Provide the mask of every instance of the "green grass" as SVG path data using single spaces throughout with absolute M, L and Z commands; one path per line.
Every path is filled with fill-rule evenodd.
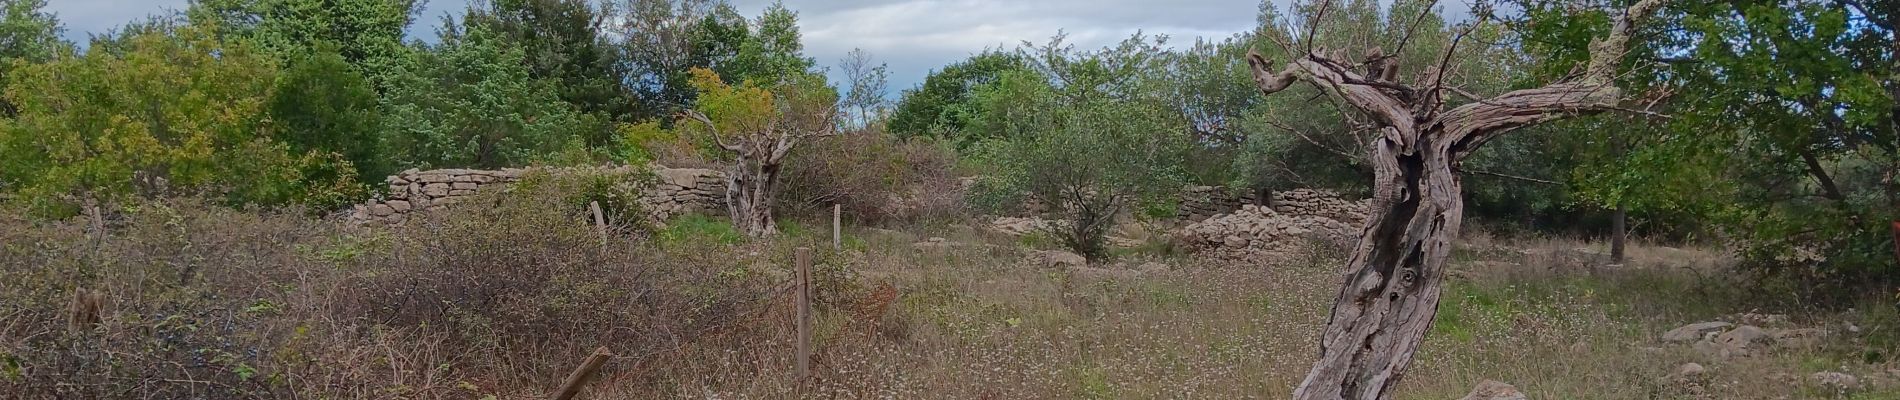
M 744 239 L 744 235 L 737 231 L 728 219 L 721 217 L 714 217 L 697 214 L 688 214 L 672 220 L 657 236 L 662 243 L 675 244 L 693 242 L 708 242 L 731 245 L 741 243 Z

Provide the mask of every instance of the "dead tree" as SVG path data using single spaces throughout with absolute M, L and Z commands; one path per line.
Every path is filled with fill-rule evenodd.
M 1320 357 L 1293 395 L 1299 399 L 1388 399 L 1433 321 L 1439 299 L 1446 261 L 1462 220 L 1463 204 L 1458 164 L 1485 142 L 1515 129 L 1587 113 L 1618 109 L 1624 95 L 1615 82 L 1616 71 L 1637 23 L 1658 8 L 1665 0 L 1642 0 L 1617 16 L 1611 33 L 1590 43 L 1591 57 L 1581 72 L 1542 87 L 1512 91 L 1484 99 L 1443 83 L 1454 50 L 1446 50 L 1415 84 L 1393 82 L 1392 60 L 1375 52 L 1374 62 L 1353 64 L 1323 49 L 1307 51 L 1276 72 L 1273 62 L 1252 51 L 1247 57 L 1259 89 L 1269 96 L 1298 81 L 1305 81 L 1369 116 L 1377 130 L 1366 158 L 1375 171 L 1372 204 L 1360 240 L 1342 272 L 1345 278 L 1320 339 Z M 1446 110 L 1446 95 L 1468 96 L 1473 102 Z
M 697 111 L 687 110 L 680 113 L 686 118 L 698 121 L 708 130 L 719 147 L 734 157 L 732 163 L 725 172 L 726 186 L 725 202 L 734 226 L 752 238 L 768 236 L 777 232 L 772 208 L 778 180 L 784 159 L 797 144 L 808 139 L 836 134 L 835 95 L 827 97 L 822 94 L 793 93 L 781 97 L 763 123 L 731 128 L 732 132 L 724 132 L 707 116 Z

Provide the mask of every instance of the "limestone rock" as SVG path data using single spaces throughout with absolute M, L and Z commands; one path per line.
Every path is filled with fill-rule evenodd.
M 1492 380 L 1485 380 L 1477 385 L 1469 394 L 1460 400 L 1526 400 L 1527 398 L 1525 394 L 1513 386 L 1509 384 Z
M 1050 267 L 1083 267 L 1087 265 L 1087 259 L 1080 255 L 1066 251 L 1056 250 L 1037 251 L 1034 255 L 1040 265 Z
M 1709 333 L 1716 332 L 1720 332 L 1733 326 L 1733 324 L 1717 321 L 1710 321 L 1685 325 L 1666 332 L 1662 335 L 1662 340 L 1671 343 L 1688 343 L 1697 341 L 1702 339 Z
M 1839 372 L 1818 372 L 1810 375 L 1810 380 L 1822 387 L 1837 390 L 1852 390 L 1860 388 L 1859 378 L 1853 375 Z
M 465 200 L 464 196 L 472 195 L 491 186 L 500 186 L 496 191 L 506 193 L 512 189 L 507 184 L 532 171 L 544 171 L 557 174 L 622 173 L 635 171 L 637 167 L 625 166 L 547 168 L 539 167 L 527 169 L 506 168 L 499 170 L 443 169 L 425 171 L 410 169 L 385 178 L 389 190 L 384 199 L 357 205 L 345 218 L 352 224 L 393 224 L 406 220 L 406 214 L 420 210 L 433 209 Z M 725 181 L 721 172 L 704 169 L 670 169 L 655 164 L 652 168 L 663 178 L 670 177 L 669 183 L 652 183 L 643 188 L 632 188 L 642 196 L 638 201 L 646 208 L 650 221 L 661 221 L 688 210 L 717 210 L 725 190 Z
M 1717 336 L 1714 340 L 1716 344 L 1739 349 L 1755 349 L 1770 342 L 1774 339 L 1767 331 L 1752 325 L 1742 325 Z
M 1796 329 L 1780 329 L 1772 331 L 1771 334 L 1773 340 L 1777 346 L 1794 347 L 1812 347 L 1820 344 L 1826 333 L 1824 330 L 1811 328 L 1800 328 Z
M 1702 378 L 1706 373 L 1706 368 L 1699 363 L 1690 362 L 1679 366 L 1664 379 L 1670 383 L 1681 384 L 1695 382 Z

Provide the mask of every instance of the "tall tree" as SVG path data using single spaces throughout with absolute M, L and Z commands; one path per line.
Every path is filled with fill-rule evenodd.
M 605 116 L 615 121 L 626 122 L 641 111 L 633 108 L 632 96 L 623 84 L 626 78 L 625 68 L 620 59 L 620 47 L 601 35 L 608 15 L 585 0 L 496 0 L 487 8 L 471 8 L 463 20 L 465 25 L 481 25 L 486 30 L 498 33 L 523 52 L 532 79 L 553 79 L 558 85 L 559 97 L 584 113 Z M 589 145 L 604 146 L 611 140 L 610 130 L 603 128 L 586 136 Z
M 203 26 L 179 27 L 154 26 L 115 45 L 118 51 L 90 51 L 82 55 L 63 55 L 45 63 L 24 65 L 7 86 L 7 99 L 20 108 L 18 117 L 0 121 L 0 182 L 39 212 L 52 216 L 70 215 L 83 205 L 111 205 L 134 197 L 176 194 L 209 194 L 233 204 L 335 203 L 355 190 L 353 170 L 332 153 L 313 151 L 296 152 L 273 137 L 265 109 L 275 81 L 276 63 L 241 43 L 219 42 Z
M 846 91 L 840 105 L 848 114 L 847 122 L 852 129 L 863 129 L 884 118 L 888 113 L 889 101 L 886 97 L 888 93 L 888 65 L 881 63 L 872 66 L 874 61 L 870 55 L 861 49 L 855 49 L 842 59 L 840 66 L 845 76 Z
M 967 147 L 977 141 L 954 137 L 974 118 L 974 91 L 983 86 L 995 82 L 1005 72 L 1026 69 L 1026 61 L 1015 53 L 1000 51 L 986 51 L 968 59 L 945 67 L 928 75 L 918 87 L 905 90 L 888 123 L 891 132 L 904 136 L 938 135 L 955 141 L 961 147 Z
M 279 75 L 267 107 L 277 137 L 297 152 L 314 151 L 334 153 L 353 163 L 363 183 L 380 183 L 394 164 L 385 154 L 381 136 L 381 112 L 378 108 L 378 97 L 367 79 L 353 68 L 331 44 L 323 43 L 307 52 L 294 55 Z
M 1627 76 L 1628 85 L 1665 87 L 1675 94 L 1661 104 L 1672 118 L 1658 129 L 1630 129 L 1639 125 L 1621 124 L 1579 147 L 1588 158 L 1575 173 L 1584 199 L 1608 207 L 1624 205 L 1635 211 L 1682 210 L 1705 218 L 1738 248 L 1745 270 L 1794 279 L 1807 296 L 1853 293 L 1836 289 L 1895 284 L 1891 221 L 1900 216 L 1900 187 L 1892 177 L 1900 176 L 1900 63 L 1900 46 L 1893 22 L 1900 5 L 1890 1 L 1804 0 L 1790 1 L 1685 2 L 1660 30 L 1650 48 L 1633 51 L 1642 59 L 1667 65 L 1654 73 Z M 1551 60 L 1577 60 L 1592 54 L 1581 38 L 1600 33 L 1602 24 L 1586 23 L 1593 18 L 1563 18 L 1571 7 L 1557 2 L 1522 2 L 1527 18 L 1523 26 L 1530 52 Z M 1560 67 L 1548 67 L 1539 74 L 1555 77 L 1568 72 Z
M 1052 221 L 1047 232 L 1068 248 L 1094 261 L 1107 257 L 1106 235 L 1120 218 L 1175 193 L 1182 187 L 1180 168 L 1188 138 L 1180 133 L 1185 122 L 1169 108 L 1164 71 L 1171 66 L 1162 40 L 1136 36 L 1111 47 L 1095 51 L 1076 51 L 1059 35 L 1046 45 L 1023 48 L 1016 54 L 1028 61 L 1028 68 L 1004 73 L 996 83 L 976 89 L 977 116 L 965 129 L 989 139 L 978 145 L 977 156 L 991 163 L 996 170 L 978 184 L 988 199 L 1000 204 L 1022 204 L 1022 198 L 1046 205 Z
M 389 80 L 389 91 L 382 99 L 386 136 L 392 152 L 414 165 L 441 167 L 473 167 L 492 168 L 524 165 L 579 142 L 605 122 L 579 112 L 558 97 L 555 80 L 533 78 L 520 48 L 508 43 L 506 37 L 481 25 L 463 26 L 447 21 L 439 32 L 441 44 L 415 50 L 413 59 L 401 64 Z
M 15 67 L 15 62 L 35 63 L 48 61 L 59 55 L 72 52 L 72 45 L 59 36 L 64 31 L 57 17 L 44 11 L 46 0 L 0 0 L 0 30 L 0 84 L 4 84 Z M 13 116 L 17 111 L 11 103 L 0 101 L 0 116 Z
M 373 82 L 379 82 L 404 56 L 406 49 L 401 39 L 419 11 L 421 3 L 417 0 L 194 0 L 186 13 L 191 21 L 216 25 L 223 36 L 255 41 L 265 50 L 283 58 L 307 51 L 322 43 L 333 45 L 339 54 Z
M 1513 130 L 1571 116 L 1618 108 L 1624 96 L 1615 79 L 1638 23 L 1662 5 L 1663 0 L 1641 0 L 1616 17 L 1609 33 L 1591 42 L 1591 57 L 1575 76 L 1539 87 L 1515 90 L 1488 97 L 1475 96 L 1446 80 L 1456 41 L 1414 82 L 1401 81 L 1395 58 L 1374 47 L 1356 61 L 1338 51 L 1315 46 L 1296 51 L 1282 68 L 1255 51 L 1247 55 L 1258 89 L 1269 96 L 1299 82 L 1309 83 L 1370 118 L 1378 133 L 1368 146 L 1367 160 L 1375 173 L 1368 221 L 1346 267 L 1347 274 L 1320 339 L 1321 356 L 1294 394 L 1299 399 L 1388 399 L 1434 319 L 1445 273 L 1444 266 L 1463 219 L 1463 195 L 1457 170 L 1460 162 L 1488 141 Z M 1448 97 L 1474 97 L 1473 102 L 1448 108 Z M 1310 41 L 1285 46 L 1314 46 Z M 1331 7 L 1329 1 L 1314 6 Z

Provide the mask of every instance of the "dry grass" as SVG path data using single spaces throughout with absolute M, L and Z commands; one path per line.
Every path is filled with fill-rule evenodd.
M 792 381 L 790 301 L 784 289 L 789 248 L 820 242 L 803 224 L 786 223 L 787 238 L 769 244 L 737 244 L 716 220 L 683 220 L 656 235 L 622 235 L 603 244 L 584 223 L 572 193 L 550 189 L 498 201 L 500 211 L 456 214 L 391 231 L 349 229 L 291 214 L 222 210 L 184 202 L 157 202 L 121 216 L 104 239 L 90 239 L 83 223 L 44 223 L 0 217 L 0 398 L 528 398 L 544 393 L 596 345 L 617 353 L 584 398 L 1283 398 L 1304 373 L 1337 282 L 1338 251 L 1319 248 L 1304 258 L 1249 263 L 1132 253 L 1116 265 L 1063 269 L 1033 264 L 1019 241 L 960 226 L 921 226 L 900 230 L 854 229 L 843 252 L 820 251 L 816 380 Z M 1458 253 L 1436 325 L 1400 393 L 1403 399 L 1456 399 L 1482 378 L 1511 382 L 1538 399 L 1649 399 L 1900 398 L 1887 382 L 1897 320 L 1890 305 L 1845 311 L 1772 308 L 1774 296 L 1743 290 L 1743 281 L 1723 275 L 1728 260 L 1706 250 L 1637 246 L 1625 266 L 1604 267 L 1597 246 L 1567 239 L 1501 239 L 1474 235 Z M 1863 332 L 1833 334 L 1816 347 L 1784 349 L 1751 359 L 1717 360 L 1655 339 L 1662 331 L 1686 323 L 1793 309 L 1788 326 L 1837 328 L 1854 322 Z M 100 290 L 109 299 L 100 327 L 73 332 L 64 316 L 75 287 Z M 1794 381 L 1818 371 L 1846 371 L 1877 387 L 1841 394 Z M 1708 377 L 1686 387 L 1658 379 L 1683 361 L 1709 365 Z M 930 236 L 959 244 L 946 249 L 911 246 Z M 1133 268 L 1149 261 L 1165 263 L 1164 271 Z

